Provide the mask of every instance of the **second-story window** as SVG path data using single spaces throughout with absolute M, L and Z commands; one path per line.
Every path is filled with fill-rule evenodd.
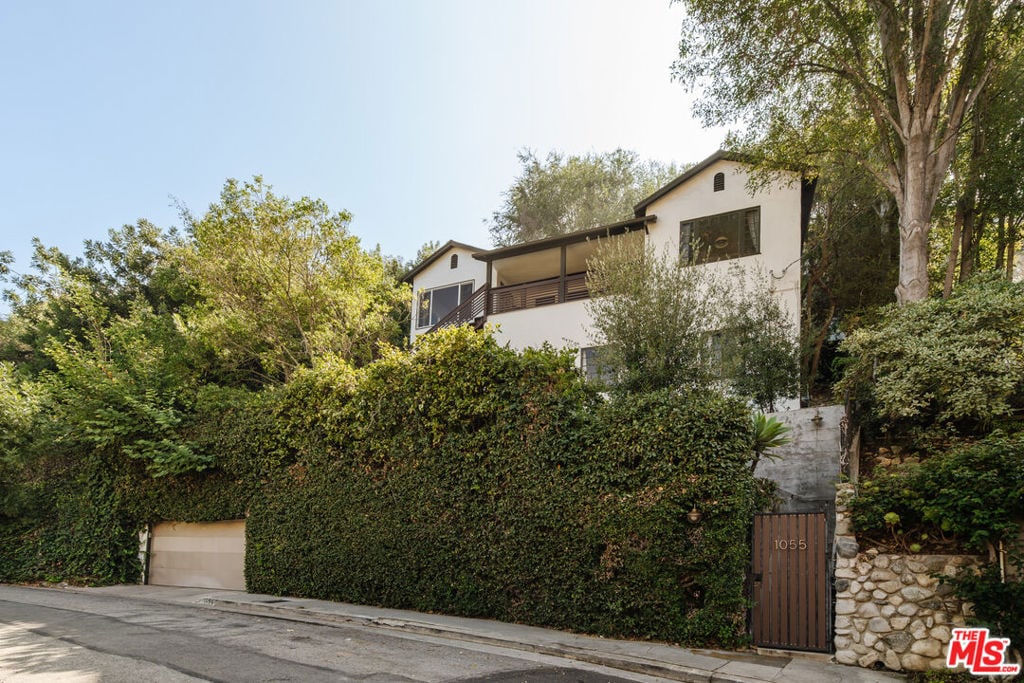
M 452 254 L 450 258 L 450 268 L 455 270 L 458 266 L 458 254 Z
M 688 220 L 680 223 L 680 255 L 687 263 L 698 264 L 727 260 L 760 253 L 760 207 L 746 209 Z
M 442 319 L 463 302 L 469 299 L 473 292 L 473 280 L 461 283 L 423 290 L 419 293 L 417 311 L 417 328 L 431 327 Z
M 723 172 L 719 172 L 714 175 L 713 180 L 713 192 L 723 191 L 725 188 L 725 175 Z

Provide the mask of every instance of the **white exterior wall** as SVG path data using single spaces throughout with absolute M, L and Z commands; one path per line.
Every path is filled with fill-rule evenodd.
M 586 301 L 573 301 L 563 303 L 506 312 L 488 316 L 488 323 L 499 326 L 495 331 L 495 338 L 502 344 L 507 343 L 513 349 L 522 350 L 528 347 L 538 348 L 546 342 L 557 348 L 572 347 L 578 348 L 596 345 L 590 330 L 591 318 L 586 309 Z
M 752 284 L 757 271 L 767 279 L 782 301 L 794 324 L 794 334 L 798 334 L 801 297 L 801 238 L 800 231 L 801 185 L 797 176 L 788 174 L 752 194 L 747 187 L 748 174 L 744 164 L 720 159 L 647 207 L 647 215 L 657 215 L 657 221 L 648 226 L 648 241 L 656 250 L 678 255 L 680 222 L 760 206 L 760 254 L 697 266 L 726 272 L 736 264 L 748 271 L 748 281 Z M 600 345 L 594 337 L 586 301 L 573 301 L 488 315 L 488 323 L 496 326 L 495 337 L 502 343 L 519 350 L 548 343 L 557 348 L 574 347 L 579 348 Z M 410 341 L 430 328 L 415 328 L 416 304 L 420 290 L 472 280 L 476 290 L 486 281 L 486 263 L 473 259 L 469 250 L 453 247 L 434 263 L 416 276 L 413 283 L 414 305 Z M 725 173 L 725 190 L 713 192 L 713 176 L 719 172 Z M 459 253 L 459 267 L 453 270 L 449 268 L 450 253 Z
M 486 282 L 486 264 L 472 257 L 472 251 L 458 247 L 451 247 L 436 261 L 415 276 L 413 283 L 413 303 L 410 327 L 410 342 L 415 341 L 416 337 L 428 331 L 430 327 L 417 328 L 417 310 L 420 291 L 469 281 L 473 281 L 474 292 Z M 450 259 L 452 254 L 458 254 L 458 264 L 456 269 L 450 268 Z
M 647 207 L 647 213 L 657 215 L 657 221 L 649 227 L 649 240 L 660 254 L 663 249 L 674 255 L 679 251 L 679 227 L 681 222 L 707 216 L 760 206 L 760 254 L 699 266 L 727 272 L 731 266 L 740 265 L 752 276 L 758 269 L 770 282 L 792 319 L 795 333 L 799 332 L 801 296 L 801 242 L 800 227 L 801 187 L 798 176 L 788 174 L 753 194 L 747 187 L 748 174 L 744 164 L 721 159 Z M 713 192 L 713 176 L 719 172 L 725 173 L 725 190 Z

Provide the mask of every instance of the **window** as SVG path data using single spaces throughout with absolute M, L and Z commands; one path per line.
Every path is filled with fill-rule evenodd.
M 473 292 L 474 281 L 469 281 L 453 285 L 435 288 L 421 291 L 419 297 L 419 304 L 417 310 L 417 328 L 431 327 L 441 320 L 459 305 L 470 298 Z
M 458 266 L 458 254 L 452 254 L 450 258 L 450 269 L 456 269 Z
M 614 381 L 614 373 L 611 367 L 604 363 L 602 357 L 602 347 L 586 347 L 580 349 L 581 357 L 581 370 L 588 381 L 596 381 L 606 384 L 612 384 Z
M 714 175 L 713 180 L 713 192 L 723 191 L 725 188 L 725 175 L 722 171 Z
M 759 207 L 747 209 L 680 222 L 680 256 L 689 263 L 698 264 L 726 260 L 760 253 L 760 212 Z

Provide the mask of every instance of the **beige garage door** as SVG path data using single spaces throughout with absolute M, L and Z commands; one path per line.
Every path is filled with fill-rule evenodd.
M 199 587 L 244 590 L 245 520 L 202 523 L 164 522 L 153 525 L 150 547 L 148 583 L 155 585 Z

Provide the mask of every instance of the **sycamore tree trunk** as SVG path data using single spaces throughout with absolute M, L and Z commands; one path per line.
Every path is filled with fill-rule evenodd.
M 895 194 L 900 217 L 900 259 L 899 278 L 895 293 L 899 305 L 927 298 L 929 289 L 928 265 L 929 261 L 929 236 L 931 228 L 931 216 L 937 197 L 935 175 L 935 155 L 929 154 L 931 139 L 910 138 L 905 154 L 904 168 L 900 170 L 900 180 L 898 190 Z
M 896 290 L 897 303 L 901 304 L 927 299 L 929 289 L 928 268 L 929 253 L 928 246 L 928 236 L 931 228 L 930 207 L 926 214 L 918 205 L 918 210 L 901 216 L 900 223 L 900 259 L 899 280 Z M 919 205 L 920 200 L 913 198 Z
M 926 299 L 929 291 L 928 265 L 931 218 L 941 185 L 949 170 L 961 126 L 992 71 L 992 61 L 987 54 L 985 38 L 991 25 L 996 5 L 990 1 L 957 3 L 953 0 L 893 2 L 868 0 L 874 11 L 882 60 L 887 75 L 879 89 L 867 85 L 869 69 L 863 64 L 854 85 L 881 133 L 875 151 L 883 163 L 882 180 L 896 200 L 900 217 L 900 271 L 896 294 L 899 305 Z

